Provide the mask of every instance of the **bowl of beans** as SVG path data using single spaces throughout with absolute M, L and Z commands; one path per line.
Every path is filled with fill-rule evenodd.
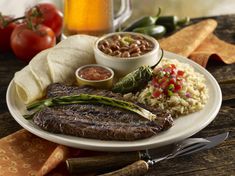
M 111 33 L 103 36 L 98 39 L 95 44 L 94 49 L 95 58 L 97 63 L 108 67 L 114 69 L 115 75 L 119 76 L 123 76 L 143 65 L 147 65 L 152 66 L 159 62 L 160 58 L 161 52 L 159 45 L 156 39 L 146 35 L 132 32 L 114 32 L 116 33 Z
M 96 64 L 88 64 L 90 65 L 85 65 L 78 68 L 75 73 L 76 78 L 78 86 L 87 85 L 92 86 L 97 88 L 108 89 L 112 87 L 113 80 L 114 74 L 113 70 L 105 66 L 100 65 Z

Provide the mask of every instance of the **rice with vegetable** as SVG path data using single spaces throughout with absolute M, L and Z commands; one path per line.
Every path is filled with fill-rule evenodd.
M 129 98 L 135 101 L 149 105 L 153 106 L 157 106 L 164 110 L 168 110 L 172 115 L 176 117 L 182 115 L 184 115 L 201 110 L 207 102 L 209 96 L 208 94 L 208 90 L 206 86 L 206 81 L 203 75 L 197 72 L 188 64 L 179 62 L 178 60 L 167 59 L 163 58 L 159 65 L 154 69 L 154 75 L 152 79 L 145 88 L 135 94 L 129 93 L 123 96 L 129 99 Z

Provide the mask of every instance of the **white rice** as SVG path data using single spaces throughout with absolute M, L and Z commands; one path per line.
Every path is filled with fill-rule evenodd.
M 184 115 L 201 110 L 207 102 L 209 96 L 208 94 L 208 90 L 206 86 L 206 81 L 205 77 L 201 74 L 195 71 L 193 67 L 188 64 L 179 62 L 178 60 L 166 59 L 164 58 L 161 62 L 156 68 L 161 67 L 166 64 L 175 64 L 176 68 L 185 72 L 183 76 L 185 80 L 182 85 L 182 89 L 179 92 L 175 93 L 171 96 L 167 96 L 163 94 L 155 99 L 152 95 L 154 88 L 150 81 L 146 88 L 141 91 L 134 94 L 129 93 L 129 94 L 124 95 L 125 98 L 129 98 L 138 102 L 157 107 L 160 107 L 161 109 L 169 111 L 173 116 L 177 116 Z M 186 94 L 190 94 L 190 96 L 186 96 Z

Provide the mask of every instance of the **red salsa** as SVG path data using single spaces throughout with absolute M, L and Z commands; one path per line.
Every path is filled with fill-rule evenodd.
M 112 73 L 107 69 L 99 66 L 88 66 L 90 67 L 86 67 L 82 69 L 78 72 L 78 75 L 82 78 L 88 80 L 96 80 L 94 81 L 109 79 L 107 78 L 111 77 Z

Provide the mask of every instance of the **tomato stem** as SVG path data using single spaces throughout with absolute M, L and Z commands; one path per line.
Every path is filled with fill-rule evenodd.
M 4 18 L 0 12 L 0 21 L 3 27 L 5 27 L 9 25 L 9 24 L 22 19 L 25 19 L 25 16 L 20 17 L 9 20 L 4 19 Z
M 31 17 L 42 17 L 43 15 L 39 7 L 37 6 L 33 8 L 32 9 Z
M 3 15 L 2 14 L 1 12 L 0 15 L 0 21 L 3 27 L 5 27 L 11 23 L 15 22 L 16 21 L 23 20 L 21 19 L 26 19 L 27 24 L 29 28 L 35 31 L 37 28 L 37 24 L 34 25 L 32 21 L 33 21 L 32 19 L 36 17 L 42 17 L 42 13 L 38 7 L 38 6 L 34 7 L 32 10 L 32 14 L 27 18 L 26 16 L 22 16 L 17 18 L 11 19 L 13 20 L 8 20 L 4 19 Z
M 8 25 L 8 21 L 4 19 L 3 15 L 2 14 L 1 12 L 0 14 L 0 22 L 3 28 L 7 26 Z
M 38 24 L 34 24 L 32 21 L 32 18 L 34 17 L 30 17 L 26 20 L 28 28 L 34 31 L 38 30 L 37 29 Z
M 34 31 L 36 31 L 38 26 L 42 21 L 43 19 L 42 17 L 43 15 L 39 7 L 38 6 L 34 6 L 36 7 L 32 8 L 31 13 L 28 17 L 26 17 L 25 16 L 26 20 L 28 27 Z M 39 22 L 34 23 L 36 22 L 34 22 L 35 18 L 37 18 L 38 16 L 41 21 Z

